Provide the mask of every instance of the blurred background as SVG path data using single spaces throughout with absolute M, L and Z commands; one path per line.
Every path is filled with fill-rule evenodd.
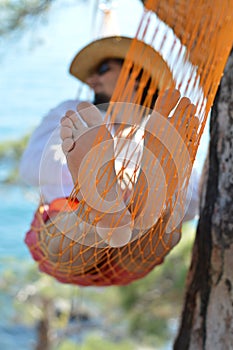
M 18 177 L 18 166 L 21 155 L 31 133 L 48 111 L 62 101 L 75 98 L 80 95 L 84 98 L 89 96 L 90 92 L 79 84 L 68 72 L 70 62 L 79 49 L 98 36 L 116 34 L 134 36 L 143 10 L 142 2 L 138 0 L 99 1 L 95 0 L 62 0 L 44 1 L 0 1 L 0 100 L 0 233 L 1 237 L 0 250 L 0 349 L 13 350 L 17 346 L 18 350 L 76 349 L 91 350 L 117 349 L 122 350 L 171 349 L 176 332 L 181 311 L 185 280 L 195 231 L 196 220 L 183 225 L 183 237 L 180 244 L 169 255 L 163 265 L 159 266 L 145 278 L 126 287 L 86 288 L 59 284 L 47 275 L 39 273 L 24 243 L 24 236 L 28 229 L 39 200 L 38 189 L 26 187 Z M 200 169 L 202 165 L 203 151 L 200 156 Z M 37 5 L 37 13 L 33 12 Z M 25 16 L 25 8 L 28 12 Z

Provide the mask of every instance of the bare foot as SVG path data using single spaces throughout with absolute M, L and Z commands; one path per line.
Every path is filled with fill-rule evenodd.
M 180 99 L 180 94 L 178 90 L 168 90 L 161 96 L 159 96 L 154 109 L 146 125 L 144 151 L 142 159 L 142 169 L 145 175 L 144 184 L 146 190 L 142 191 L 145 205 L 136 223 L 144 228 L 154 225 L 165 209 L 165 204 L 172 201 L 172 198 L 175 192 L 180 189 L 187 177 L 188 169 L 191 169 L 192 161 L 192 151 L 195 140 L 195 132 L 199 123 L 198 118 L 194 116 L 195 111 L 195 107 L 188 98 L 185 97 Z M 174 110 L 171 118 L 167 116 Z M 174 220 L 173 230 L 177 220 Z
M 62 148 L 66 156 L 68 166 L 72 176 L 75 187 L 78 189 L 77 196 L 79 200 L 84 200 L 89 209 L 89 216 L 96 227 L 96 231 L 104 241 L 113 247 L 123 246 L 128 243 L 131 237 L 132 229 L 132 221 L 131 216 L 126 207 L 124 202 L 118 185 L 114 167 L 114 143 L 111 135 L 103 123 L 101 115 L 96 107 L 86 102 L 79 104 L 77 108 L 78 113 L 69 110 L 61 121 L 61 128 Z

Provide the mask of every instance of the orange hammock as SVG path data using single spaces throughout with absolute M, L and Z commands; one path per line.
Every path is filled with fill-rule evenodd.
M 115 139 L 115 151 L 113 159 L 107 164 L 105 157 L 105 140 L 102 128 L 97 134 L 92 144 L 96 147 L 94 155 L 90 154 L 83 166 L 73 191 L 69 199 L 59 199 L 48 206 L 43 204 L 39 207 L 26 238 L 26 243 L 41 270 L 53 276 L 61 282 L 82 285 L 124 285 L 144 276 L 163 260 L 166 255 L 179 240 L 181 223 L 185 213 L 187 200 L 187 188 L 193 164 L 202 133 L 220 81 L 233 41 L 233 0 L 202 0 L 194 1 L 174 0 L 168 1 L 148 0 L 137 33 L 128 52 L 113 96 L 107 111 L 105 120 L 109 130 L 117 122 L 119 114 L 124 122 L 117 132 Z M 166 110 L 173 97 L 173 88 L 177 89 L 183 97 L 189 98 L 192 104 L 189 110 L 180 106 L 179 113 L 153 113 L 149 110 L 154 93 L 159 89 L 161 94 L 168 88 L 166 102 L 159 110 Z M 122 195 L 110 202 L 105 199 L 114 184 L 109 175 L 111 170 L 113 160 L 116 164 L 116 179 L 122 191 Z M 126 212 L 131 214 L 131 226 L 126 229 L 127 235 L 119 240 L 117 234 L 122 235 L 119 224 Z M 130 163 L 140 144 L 144 144 L 144 156 L 131 167 Z M 101 178 L 107 178 L 105 190 L 100 195 L 96 195 L 94 187 Z M 150 66 L 150 74 L 144 70 L 136 92 L 134 88 L 139 72 L 144 65 Z M 98 224 L 107 214 L 111 219 L 107 229 L 98 230 Z M 162 67 L 158 68 L 161 55 L 169 68 L 170 74 Z M 150 79 L 150 84 L 147 95 L 141 105 L 143 89 Z M 158 55 L 150 56 L 150 46 L 157 51 Z M 97 210 L 94 218 L 90 215 L 92 208 L 102 208 Z M 126 205 L 119 212 L 120 201 L 124 201 Z M 90 172 L 95 174 L 96 178 L 91 182 Z M 118 210 L 117 216 L 111 216 L 114 210 Z M 149 124 L 144 124 L 150 115 Z M 105 165 L 99 173 L 100 165 Z M 141 185 L 135 190 L 138 181 Z M 145 42 L 149 46 L 144 46 L 141 42 Z

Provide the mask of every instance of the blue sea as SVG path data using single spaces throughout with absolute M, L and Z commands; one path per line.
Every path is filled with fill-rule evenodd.
M 18 283 L 15 279 L 11 280 L 11 276 L 19 275 L 23 272 L 22 270 L 27 264 L 31 264 L 31 259 L 24 243 L 24 236 L 30 222 L 35 205 L 28 200 L 25 189 L 13 185 L 6 186 L 0 185 L 0 220 L 1 224 L 0 229 L 1 240 L 0 249 L 0 306 L 1 310 L 0 321 L 0 349 L 14 350 L 16 340 L 19 349 L 30 349 L 28 340 L 35 337 L 33 328 L 28 327 L 18 324 L 15 320 L 16 312 L 13 305 Z
M 45 15 L 35 20 L 28 21 L 25 30 L 14 34 L 0 40 L 0 143 L 21 139 L 25 135 L 31 132 L 49 110 L 65 100 L 76 98 L 80 88 L 79 82 L 68 74 L 69 65 L 75 54 L 94 37 L 101 35 L 101 25 L 104 13 L 97 7 L 97 1 L 93 0 L 79 1 L 69 0 L 65 1 L 57 0 Z M 30 350 L 34 348 L 36 335 L 33 324 L 19 322 L 19 312 L 16 301 L 18 295 L 22 289 L 26 271 L 34 264 L 24 242 L 25 233 L 28 229 L 37 205 L 38 197 L 37 190 L 29 187 L 15 184 L 9 185 L 4 184 L 4 180 L 12 167 L 11 160 L 6 158 L 0 162 L 0 293 L 0 350 Z M 142 5 L 134 0 L 119 0 L 113 10 L 116 18 L 116 28 L 107 28 L 107 31 L 115 29 L 117 34 L 134 36 L 138 21 L 141 15 Z M 134 10 L 134 18 L 128 19 L 127 5 Z M 82 93 L 84 97 L 89 92 L 84 89 Z
M 71 60 L 78 50 L 90 40 L 92 30 L 91 25 L 93 14 L 93 8 L 88 1 L 84 2 L 65 1 L 56 1 L 51 10 L 42 18 L 30 23 L 23 33 L 17 33 L 10 37 L 0 41 L 0 140 L 1 144 L 6 141 L 18 140 L 33 130 L 48 110 L 66 99 L 75 98 L 78 90 L 77 81 L 69 76 L 68 69 Z M 16 305 L 17 295 L 22 291 L 24 275 L 30 266 L 34 264 L 24 242 L 25 233 L 29 228 L 37 203 L 38 197 L 36 189 L 18 185 L 7 185 L 3 182 L 12 167 L 11 159 L 5 159 L 0 164 L 0 285 L 0 350 L 30 350 L 35 348 L 35 333 L 34 326 L 28 322 L 19 323 L 19 312 Z M 83 30 L 84 18 L 89 29 L 84 35 Z
M 29 24 L 23 34 L 19 34 L 1 41 L 0 46 L 0 138 L 1 143 L 19 139 L 34 129 L 48 110 L 66 99 L 76 98 L 80 87 L 77 81 L 68 74 L 68 69 L 72 58 L 80 48 L 90 41 L 96 28 L 95 6 L 96 1 L 57 1 L 50 11 L 41 19 Z M 0 234 L 1 238 L 0 251 L 0 350 L 14 350 L 16 346 L 18 350 L 32 350 L 35 339 L 34 328 L 29 325 L 20 325 L 17 321 L 17 315 L 14 304 L 15 297 L 19 291 L 19 283 L 14 279 L 24 273 L 25 267 L 33 263 L 29 253 L 24 243 L 25 234 L 28 229 L 37 205 L 38 196 L 36 189 L 16 184 L 4 184 L 4 180 L 12 166 L 11 162 L 6 159 L 0 165 Z M 135 5 L 136 0 L 120 0 L 116 9 L 120 34 L 134 35 L 136 28 L 136 17 L 140 18 L 141 10 L 141 4 Z M 135 6 L 133 19 L 129 20 L 126 6 Z

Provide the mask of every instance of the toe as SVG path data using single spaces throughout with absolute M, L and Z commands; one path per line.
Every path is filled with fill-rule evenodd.
M 60 122 L 61 126 L 64 126 L 72 128 L 73 127 L 73 123 L 72 122 L 69 118 L 70 117 L 66 117 L 66 116 L 62 118 Z
M 186 136 L 189 147 L 190 149 L 191 147 L 189 146 L 192 146 L 196 144 L 198 137 L 198 132 L 197 132 L 199 125 L 199 119 L 195 116 L 190 118 L 189 127 L 187 131 L 187 135 Z
M 65 154 L 66 154 L 71 151 L 74 147 L 75 143 L 72 138 L 68 138 L 64 139 L 64 140 L 62 144 L 62 149 Z
M 103 124 L 103 120 L 101 115 L 99 111 L 96 106 L 87 102 L 82 102 L 77 106 L 77 110 L 81 117 L 87 124 L 90 127 L 98 125 Z
M 62 140 L 66 139 L 67 138 L 72 138 L 72 134 L 73 124 L 71 120 L 67 117 L 63 117 L 61 120 L 60 136 Z
M 62 126 L 60 132 L 60 136 L 62 140 L 65 140 L 67 138 L 72 138 L 72 129 L 70 127 Z
M 71 117 L 74 115 L 76 115 L 76 112 L 73 110 L 70 110 L 66 111 L 66 112 L 65 116 L 70 118 Z
M 154 109 L 159 113 L 165 117 L 169 117 L 168 116 L 172 110 L 176 105 L 178 102 L 180 98 L 180 93 L 178 90 L 170 89 L 168 90 L 166 90 L 164 94 L 160 95 L 159 96 L 156 102 L 155 107 Z
M 195 111 L 195 107 L 187 97 L 183 97 L 180 101 L 173 115 L 170 119 L 170 122 L 178 129 L 181 127 L 183 127 L 183 123 L 187 121 L 191 114 L 192 115 Z
M 86 127 L 81 119 L 77 114 L 76 112 L 72 114 L 69 117 L 70 120 L 73 125 L 73 128 L 77 130 L 81 130 Z
M 81 128 L 85 127 L 84 123 L 83 123 L 77 114 L 78 113 L 72 110 L 68 110 L 65 115 L 66 116 L 61 119 L 61 123 L 65 125 L 65 126 L 69 126 L 74 129 L 83 129 Z
M 194 116 L 196 111 L 196 106 L 190 102 L 191 101 L 187 98 L 183 98 L 177 108 L 175 112 L 173 117 L 170 120 L 172 124 L 173 124 L 178 131 L 181 137 L 185 140 L 186 146 L 190 146 L 196 138 L 196 133 L 198 126 L 199 122 L 198 118 Z

